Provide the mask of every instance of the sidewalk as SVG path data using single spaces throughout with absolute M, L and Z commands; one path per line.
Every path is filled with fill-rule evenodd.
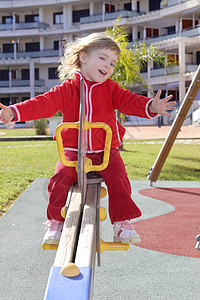
M 126 299 L 131 300 L 175 300 L 179 299 L 184 300 L 195 300 L 199 298 L 200 258 L 200 251 L 196 250 L 195 254 L 197 257 L 169 254 L 170 243 L 168 243 L 168 250 L 157 251 L 149 249 L 149 243 L 145 244 L 131 245 L 130 250 L 126 251 L 118 251 L 105 252 L 101 254 L 101 267 L 96 267 L 95 272 L 93 300 L 122 300 Z M 44 228 L 42 224 L 46 220 L 47 190 L 48 178 L 37 178 L 0 220 L 0 279 L 1 289 L 0 300 L 38 300 L 43 299 L 43 297 L 50 269 L 53 264 L 56 252 L 54 251 L 46 251 L 41 248 L 41 244 L 44 233 Z M 144 223 L 149 220 L 159 220 L 159 217 L 172 215 L 175 209 L 172 204 L 150 197 L 145 196 L 140 192 L 150 189 L 150 183 L 147 181 L 131 181 L 133 194 L 132 196 L 137 205 L 142 209 L 143 216 L 136 220 L 135 225 L 143 240 Z M 200 190 L 200 182 L 186 182 L 158 181 L 153 185 L 159 190 L 163 188 L 167 190 L 185 188 Z M 104 241 L 112 241 L 112 227 L 108 217 L 102 224 L 102 237 Z M 182 239 L 175 241 L 184 248 L 186 241 Z M 103 198 L 101 205 L 107 209 L 107 198 Z M 151 235 L 151 244 L 154 243 L 153 238 L 157 236 L 157 230 Z M 181 235 L 188 231 L 185 225 L 181 230 Z M 194 232 L 199 233 L 200 221 Z M 195 247 L 196 242 L 194 234 L 192 249 Z M 164 231 L 162 240 L 165 245 L 166 238 Z M 197 211 L 200 212 L 200 202 Z
M 165 139 L 167 136 L 169 132 L 171 127 L 169 126 L 163 126 L 159 128 L 160 127 L 154 126 L 132 126 L 128 127 L 129 126 L 125 127 L 126 130 L 125 139 Z M 182 125 L 181 130 L 178 134 L 177 139 L 200 139 L 200 127 L 194 126 L 183 126 Z

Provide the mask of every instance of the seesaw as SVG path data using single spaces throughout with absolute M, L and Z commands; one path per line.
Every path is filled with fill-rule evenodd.
M 45 300 L 69 299 L 78 300 L 86 300 L 92 299 L 92 291 L 96 258 L 98 266 L 100 266 L 100 254 L 106 250 L 129 250 L 129 244 L 106 242 L 101 239 L 101 221 L 105 220 L 107 214 L 105 209 L 100 206 L 100 198 L 106 196 L 106 189 L 100 186 L 104 179 L 95 172 L 102 170 L 108 166 L 112 136 L 111 128 L 106 123 L 95 123 L 87 122 L 84 118 L 85 114 L 84 99 L 84 83 L 81 79 L 81 90 L 80 113 L 79 122 L 71 123 L 63 123 L 58 126 L 55 133 L 60 159 L 63 164 L 70 167 L 75 167 L 78 174 L 78 183 L 72 186 L 69 192 L 65 207 L 61 210 L 61 214 L 65 219 L 62 233 L 59 245 L 52 245 L 42 244 L 44 250 L 57 250 L 53 267 L 51 269 L 44 296 Z M 104 153 L 103 161 L 101 165 L 93 165 L 91 160 L 86 157 L 86 131 L 91 128 L 99 128 L 104 129 L 106 133 Z M 79 130 L 78 153 L 78 161 L 67 161 L 65 157 L 62 140 L 61 133 L 64 128 L 71 128 Z

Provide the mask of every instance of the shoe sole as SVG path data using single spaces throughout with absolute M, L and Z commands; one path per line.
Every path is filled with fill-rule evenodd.
M 54 245 L 58 245 L 59 244 L 59 240 L 51 239 L 53 240 L 49 239 L 45 239 L 47 240 L 43 240 L 44 245 L 45 244 Z
M 138 236 L 130 238 L 122 238 L 115 236 L 113 238 L 114 243 L 115 242 L 120 242 L 124 244 L 126 243 L 131 244 L 139 243 L 141 242 L 141 238 Z

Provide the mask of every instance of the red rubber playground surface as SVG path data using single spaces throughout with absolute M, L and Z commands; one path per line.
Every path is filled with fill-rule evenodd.
M 174 211 L 155 217 L 148 219 L 139 221 L 134 223 L 135 228 L 142 238 L 142 242 L 136 246 L 148 249 L 161 252 L 178 255 L 192 257 L 200 257 L 200 251 L 195 249 L 196 239 L 196 235 L 200 233 L 200 188 L 151 188 L 140 190 L 139 193 L 147 197 L 148 197 L 166 202 L 174 206 Z

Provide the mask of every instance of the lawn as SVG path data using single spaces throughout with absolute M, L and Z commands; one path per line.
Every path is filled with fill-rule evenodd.
M 11 130 L 10 128 L 10 130 L 3 128 L 0 127 L 0 141 L 1 141 L 1 137 L 19 136 L 36 136 L 36 132 L 35 129 L 31 128 L 15 128 Z M 49 128 L 45 129 L 47 130 L 47 134 L 49 134 Z M 2 136 L 1 134 L 2 132 L 3 134 Z
M 9 142 L 0 142 L 0 155 L 1 159 L 0 170 L 0 179 L 1 183 L 0 196 L 0 211 L 6 211 L 7 207 L 26 189 L 35 178 L 40 177 L 49 177 L 53 175 L 58 158 L 56 142 L 52 140 L 53 141 Z M 200 181 L 200 146 L 197 144 L 175 144 L 172 149 L 160 175 L 158 180 L 179 180 L 183 181 L 187 180 L 192 181 Z M 124 145 L 124 147 L 127 151 L 120 152 L 125 164 L 130 179 L 139 180 L 146 180 L 149 169 L 154 163 L 162 145 L 162 144 L 129 143 Z
M 31 142 L 0 142 L 0 158 L 1 156 L 0 175 L 1 186 L 0 193 L 0 210 L 5 209 L 5 205 L 11 201 L 15 200 L 30 184 L 35 178 L 40 177 L 50 177 L 54 172 L 56 163 L 58 159 L 58 155 L 56 143 L 55 141 L 48 141 L 50 142 L 42 141 L 33 141 Z

